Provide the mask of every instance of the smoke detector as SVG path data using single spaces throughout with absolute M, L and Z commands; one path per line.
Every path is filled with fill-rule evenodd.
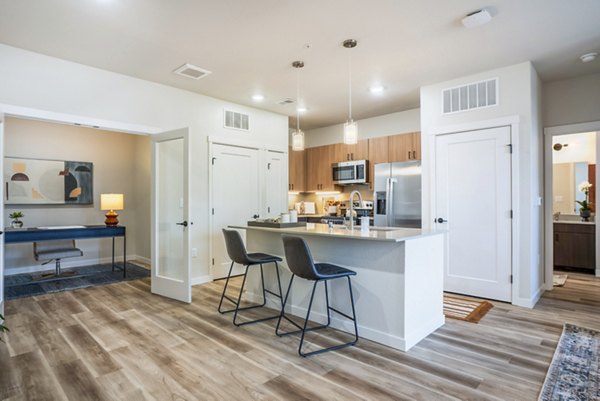
M 466 15 L 461 21 L 463 25 L 467 28 L 472 28 L 483 25 L 491 21 L 492 17 L 491 12 L 484 8 L 479 10 L 472 12 Z
M 173 70 L 173 73 L 189 78 L 197 80 L 202 78 L 212 73 L 210 71 L 206 70 L 191 64 L 187 63 Z
M 589 52 L 591 53 L 587 53 L 581 56 L 580 55 L 580 60 L 584 63 L 592 62 L 593 61 L 597 58 L 598 54 L 597 52 Z

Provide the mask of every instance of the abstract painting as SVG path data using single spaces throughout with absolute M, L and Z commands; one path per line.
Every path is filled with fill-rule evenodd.
M 4 157 L 5 204 L 93 204 L 93 162 L 63 161 L 16 158 Z

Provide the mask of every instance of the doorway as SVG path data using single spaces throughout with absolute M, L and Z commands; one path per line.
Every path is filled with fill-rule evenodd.
M 211 184 L 211 274 L 213 279 L 222 278 L 226 276 L 231 262 L 226 251 L 222 230 L 230 225 L 244 225 L 255 216 L 259 216 L 261 212 L 259 187 L 259 149 L 214 143 L 211 146 L 211 163 L 210 168 Z M 242 267 L 237 266 L 232 274 L 238 274 L 242 272 Z M 242 237 L 245 237 L 245 230 L 241 230 Z
M 596 228 L 595 224 L 596 200 L 596 164 L 597 158 L 596 149 L 597 133 L 592 131 L 552 136 L 551 140 L 552 208 L 552 235 L 553 249 L 552 260 L 554 285 L 563 285 L 568 276 L 568 272 L 576 272 L 590 274 L 596 274 Z
M 511 127 L 505 126 L 441 135 L 435 137 L 435 220 L 438 227 L 447 230 L 444 287 L 445 291 L 510 302 L 512 298 L 512 234 Z

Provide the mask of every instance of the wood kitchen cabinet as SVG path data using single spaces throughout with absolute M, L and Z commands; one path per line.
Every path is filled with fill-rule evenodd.
M 289 163 L 289 181 L 288 190 L 296 192 L 304 192 L 306 189 L 306 151 L 293 151 L 291 147 L 289 147 L 288 157 Z
M 336 145 L 328 145 L 324 146 L 316 147 L 306 149 L 306 192 L 324 192 L 339 191 L 339 188 L 333 184 L 331 164 L 335 161 L 335 149 Z
M 333 162 L 340 162 L 356 160 L 367 160 L 369 155 L 369 140 L 359 140 L 357 144 L 351 145 L 347 145 L 342 143 L 338 144 L 332 145 L 334 150 Z
M 554 266 L 590 269 L 595 269 L 595 224 L 554 223 Z
M 368 158 L 369 164 L 368 169 L 369 177 L 368 177 L 370 189 L 373 190 L 374 180 L 374 169 L 375 164 L 381 163 L 385 163 L 389 162 L 389 147 L 388 145 L 389 141 L 389 137 L 385 136 L 386 137 L 382 137 L 370 138 L 368 141 Z
M 395 162 L 415 160 L 421 160 L 421 136 L 419 131 L 414 133 L 411 133 L 388 136 L 388 154 L 389 162 Z

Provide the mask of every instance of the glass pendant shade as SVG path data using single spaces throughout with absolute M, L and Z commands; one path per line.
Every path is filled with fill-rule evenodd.
M 357 124 L 354 120 L 349 120 L 344 124 L 344 128 L 343 143 L 349 145 L 357 144 L 358 138 L 358 131 Z
M 304 132 L 299 129 L 298 129 L 292 133 L 292 150 L 295 151 L 303 151 L 305 147 L 304 136 Z

